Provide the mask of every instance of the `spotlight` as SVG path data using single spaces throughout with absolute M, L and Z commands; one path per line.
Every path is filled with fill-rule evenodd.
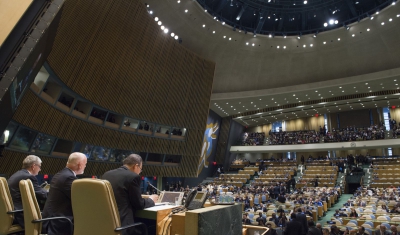
M 162 25 L 161 28 L 161 30 L 164 30 L 165 28 L 166 27 Z
M 248 41 L 247 43 L 246 41 L 246 45 L 249 45 Z
M 189 12 L 187 11 L 189 10 L 185 9 L 185 13 Z
M 253 36 L 254 37 L 258 36 L 257 35 L 254 31 Z
M 160 21 L 158 21 L 158 25 L 162 25 L 162 22 Z
M 177 40 L 178 40 L 179 36 L 178 38 L 178 35 L 175 35 L 174 39 Z
M 324 25 L 324 27 L 327 27 L 328 25 L 329 24 L 325 22 Z
M 157 17 L 154 18 L 156 22 L 160 19 Z
M 384 25 L 386 23 L 382 22 L 381 25 Z
M 379 11 L 377 11 L 376 14 L 379 14 Z
M 340 22 L 337 20 L 335 20 L 334 23 L 337 24 Z
M 153 14 L 153 11 L 149 11 L 149 14 Z
M 168 28 L 165 28 L 164 31 L 164 33 L 168 33 L 169 29 L 168 31 Z
M 392 5 L 395 5 L 397 3 L 394 1 L 393 0 Z
M 222 25 L 225 25 L 225 22 L 222 22 Z
M 329 24 L 332 25 L 333 25 L 335 21 L 332 19 L 330 21 L 329 19 Z
M 203 10 L 206 12 L 207 12 L 207 9 Z
M 171 35 L 171 37 L 174 37 L 175 35 L 176 34 L 172 32 Z
M 348 30 L 351 28 L 345 24 L 344 23 L 344 27 L 347 31 Z
M 367 30 L 368 31 L 370 31 L 369 27 Z
M 316 32 L 313 36 L 315 39 L 317 36 L 318 32 Z
M 302 3 L 307 4 L 309 2 L 306 0 Z

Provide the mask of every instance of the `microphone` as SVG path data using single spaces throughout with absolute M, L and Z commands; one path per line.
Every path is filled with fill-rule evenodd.
M 154 186 L 148 181 L 147 180 L 148 185 L 149 185 L 153 188 L 160 193 L 163 192 Z

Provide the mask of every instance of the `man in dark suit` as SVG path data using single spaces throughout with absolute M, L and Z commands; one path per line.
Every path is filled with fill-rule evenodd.
M 308 221 L 308 226 L 309 228 L 308 235 L 322 235 L 322 231 L 316 227 L 313 221 Z
M 123 162 L 124 166 L 107 172 L 101 178 L 107 180 L 111 183 L 113 189 L 116 202 L 118 206 L 118 210 L 120 215 L 121 225 L 122 226 L 128 225 L 134 223 L 134 217 L 135 211 L 154 206 L 158 199 L 158 195 L 152 195 L 148 198 L 145 199 L 141 197 L 141 193 L 140 189 L 141 179 L 140 174 L 142 170 L 142 158 L 136 154 L 130 154 Z M 124 230 L 123 235 L 132 234 L 141 234 L 139 229 Z
M 297 221 L 297 215 L 294 213 L 292 213 L 290 217 L 291 217 L 291 221 L 287 223 L 286 228 L 284 232 L 284 235 L 302 235 L 302 230 L 298 228 L 301 228 L 301 224 Z
M 55 175 L 52 179 L 50 185 L 50 189 L 46 203 L 42 214 L 43 218 L 63 216 L 69 218 L 73 221 L 73 216 L 71 198 L 71 188 L 73 181 L 77 179 L 76 175 L 83 174 L 86 166 L 87 160 L 86 156 L 82 153 L 75 152 L 70 155 L 67 162 L 66 167 Z M 65 220 L 52 220 L 44 225 L 48 230 L 48 235 L 67 235 L 71 234 L 70 228 L 70 224 Z
M 301 208 L 298 208 L 297 211 L 296 217 L 296 221 L 300 223 L 302 228 L 302 235 L 306 235 L 308 233 L 308 229 L 307 218 L 305 214 L 303 214 Z
M 39 186 L 38 182 L 36 177 L 41 169 L 41 164 L 42 162 L 40 158 L 34 155 L 29 155 L 23 160 L 23 164 L 22 169 L 13 174 L 9 179 L 8 183 L 15 210 L 23 209 L 22 206 L 22 201 L 19 186 L 19 182 L 22 180 L 30 179 L 32 182 L 37 200 L 45 200 L 47 197 L 47 191 Z M 18 223 L 24 229 L 24 218 L 23 213 L 16 213 L 14 216 L 14 223 Z

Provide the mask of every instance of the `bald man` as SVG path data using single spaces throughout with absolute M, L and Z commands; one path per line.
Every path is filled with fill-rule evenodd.
M 75 152 L 70 155 L 67 162 L 66 167 L 55 175 L 52 179 L 50 185 L 50 189 L 46 203 L 42 214 L 43 218 L 63 216 L 71 219 L 71 222 L 73 219 L 72 207 L 71 200 L 71 187 L 74 180 L 77 179 L 76 175 L 83 174 L 87 163 L 87 157 L 82 153 Z M 48 229 L 47 235 L 57 235 L 72 234 L 70 230 L 70 224 L 65 220 L 53 220 L 44 225 Z

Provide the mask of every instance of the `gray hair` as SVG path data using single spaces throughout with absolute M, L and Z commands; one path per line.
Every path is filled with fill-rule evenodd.
M 136 154 L 131 154 L 123 160 L 123 164 L 125 165 L 132 166 L 138 164 L 140 167 L 140 165 L 143 161 L 140 155 Z
M 23 161 L 23 165 L 22 167 L 23 169 L 27 169 L 33 165 L 36 164 L 41 164 L 42 162 L 42 161 L 38 156 L 34 155 L 28 155 Z

